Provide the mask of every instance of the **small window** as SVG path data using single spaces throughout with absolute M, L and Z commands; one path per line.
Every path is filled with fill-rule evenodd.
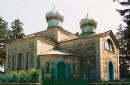
M 73 63 L 72 68 L 72 73 L 75 74 L 76 74 L 76 63 Z
M 15 57 L 13 53 L 12 58 L 12 70 L 16 69 L 15 68 Z
M 46 64 L 46 73 L 50 73 L 50 63 L 48 61 Z
M 22 53 L 19 53 L 18 56 L 18 60 L 17 64 L 18 70 L 22 70 Z
M 29 55 L 27 51 L 26 53 L 26 69 L 28 69 L 29 65 Z
M 108 51 L 114 52 L 114 47 L 112 41 L 110 39 L 106 39 L 108 40 L 105 42 L 105 49 L 110 50 Z
M 40 68 L 40 57 L 38 57 L 37 60 L 37 68 Z

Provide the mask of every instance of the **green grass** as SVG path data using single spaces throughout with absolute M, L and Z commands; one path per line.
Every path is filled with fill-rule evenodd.
M 104 82 L 100 83 L 90 84 L 91 85 L 130 85 L 130 82 Z
M 86 80 L 55 80 L 53 81 L 49 80 L 45 80 L 43 83 L 43 85 L 88 85 L 88 81 Z

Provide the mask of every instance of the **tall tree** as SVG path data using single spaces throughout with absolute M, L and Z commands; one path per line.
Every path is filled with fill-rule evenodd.
M 8 34 L 10 34 L 10 30 L 8 28 L 8 24 L 1 16 L 0 18 L 0 58 L 4 58 L 5 60 L 5 42 L 6 44 L 9 40 L 10 35 Z
M 117 27 L 118 32 L 116 33 L 116 37 L 119 43 L 119 45 L 120 49 L 119 47 L 120 51 L 119 53 L 120 53 L 119 57 L 120 61 L 119 59 L 120 63 L 119 61 L 120 65 L 120 76 L 121 78 L 125 78 L 129 77 L 129 75 L 128 72 L 129 74 L 128 67 L 130 67 L 130 61 L 129 63 L 130 59 L 126 54 L 127 49 L 126 51 L 126 44 L 127 46 L 126 41 L 123 37 L 124 35 L 123 31 L 124 33 L 124 29 L 122 28 L 124 28 L 121 24 L 118 29 Z
M 124 36 L 123 37 L 126 41 L 126 48 L 127 46 L 126 50 L 127 49 L 126 53 L 130 58 L 130 0 L 113 0 L 119 2 L 119 4 L 123 6 L 124 7 L 126 7 L 124 9 L 120 9 L 116 10 L 121 14 L 119 15 L 123 16 L 123 20 L 126 24 L 125 30 L 123 32 Z
M 19 19 L 15 19 L 17 20 L 13 20 L 15 21 L 11 23 L 12 33 L 12 37 L 14 40 L 23 38 L 25 35 L 23 31 L 23 26 L 22 28 L 23 24 Z
M 123 20 L 126 24 L 125 29 L 119 32 L 122 34 L 120 34 L 121 36 L 120 41 L 119 39 L 120 45 L 120 49 L 121 47 L 120 52 L 121 53 L 120 64 L 121 70 L 119 71 L 121 71 L 126 74 L 121 74 L 121 77 L 128 77 L 128 69 L 130 66 L 130 0 L 113 0 L 116 1 L 123 7 L 125 8 L 121 9 L 117 9 L 117 10 L 123 18 Z

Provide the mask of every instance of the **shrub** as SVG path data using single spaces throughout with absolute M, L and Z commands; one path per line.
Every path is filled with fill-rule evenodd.
M 39 81 L 39 72 L 35 69 L 30 69 L 30 74 L 29 74 L 31 78 L 33 84 L 34 83 Z
M 16 72 L 17 71 L 12 71 L 4 75 L 0 75 L 0 82 L 3 82 L 6 83 L 4 82 L 9 83 L 15 83 L 13 82 L 17 83 L 15 82 L 20 83 L 38 83 L 39 81 L 39 71 L 35 69 L 29 69 L 27 70 L 23 70 Z

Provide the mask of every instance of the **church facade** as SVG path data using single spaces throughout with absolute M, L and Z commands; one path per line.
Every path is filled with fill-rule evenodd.
M 31 68 L 35 68 L 44 70 L 44 75 L 46 79 L 50 79 L 52 76 L 52 70 L 54 74 L 54 79 L 71 79 L 88 78 L 88 76 L 91 81 L 98 81 L 102 80 L 104 81 L 115 80 L 119 80 L 119 50 L 118 43 L 116 39 L 111 30 L 103 33 L 97 34 L 96 33 L 97 22 L 94 20 L 87 17 L 81 20 L 80 22 L 81 34 L 76 34 L 78 35 L 72 34 L 72 33 L 65 30 L 62 26 L 62 25 L 64 18 L 56 9 L 55 6 L 51 11 L 46 14 L 46 18 L 48 25 L 47 30 L 46 30 L 39 32 L 26 36 L 22 39 L 17 40 L 7 44 L 6 49 L 6 66 L 5 68 L 6 72 L 11 71 L 17 71 Z

